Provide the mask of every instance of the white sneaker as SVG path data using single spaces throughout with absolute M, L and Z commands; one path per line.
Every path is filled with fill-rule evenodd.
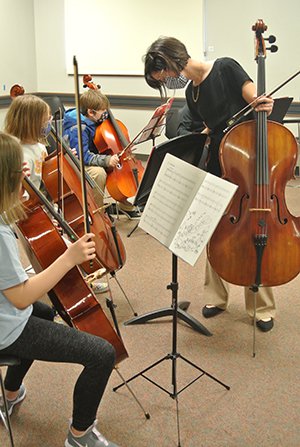
M 78 437 L 74 436 L 70 429 L 67 438 L 65 442 L 65 447 L 118 447 L 116 444 L 109 441 L 95 428 L 96 420 L 93 425 L 88 428 L 84 435 Z
M 12 413 L 15 405 L 21 402 L 22 402 L 26 395 L 26 389 L 24 385 L 22 383 L 17 396 L 14 400 L 8 400 L 7 398 L 7 402 L 9 417 Z M 1 396 L 0 401 L 0 416 L 5 425 L 6 425 L 6 414 L 5 414 L 3 398 Z
M 109 289 L 108 283 L 104 282 L 94 282 L 92 286 L 92 290 L 93 290 L 95 294 L 100 293 L 104 293 L 108 291 Z

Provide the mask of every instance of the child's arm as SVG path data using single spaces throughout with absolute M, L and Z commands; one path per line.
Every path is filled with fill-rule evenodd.
M 91 239 L 95 234 L 89 233 L 80 238 L 80 239 L 68 247 L 66 251 L 47 268 L 43 271 L 24 282 L 15 286 L 2 291 L 5 296 L 13 305 L 19 309 L 24 309 L 39 299 L 43 295 L 53 288 L 63 277 L 64 275 L 76 265 L 78 265 L 95 258 L 95 242 Z
M 89 130 L 87 126 L 83 125 L 82 128 L 82 140 L 83 152 L 84 164 L 87 166 L 98 166 L 104 168 L 115 167 L 117 163 L 116 158 L 106 154 L 95 153 L 90 150 L 91 139 L 91 135 Z M 68 142 L 71 148 L 76 149 L 78 158 L 80 158 L 79 150 L 78 135 L 78 129 L 77 125 L 71 127 L 66 134 L 68 137 Z

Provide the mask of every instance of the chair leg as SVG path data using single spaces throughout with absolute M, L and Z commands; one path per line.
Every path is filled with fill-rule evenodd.
M 1 389 L 4 407 L 6 417 L 2 414 L 2 410 L 1 412 L 1 416 L 4 423 L 9 433 L 10 439 L 11 447 L 14 447 L 14 444 L 12 431 L 11 427 L 10 418 L 8 410 L 7 400 L 6 398 L 4 384 L 1 369 L 0 367 L 0 377 Z

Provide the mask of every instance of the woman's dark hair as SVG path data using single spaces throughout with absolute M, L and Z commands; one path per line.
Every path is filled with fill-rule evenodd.
M 162 70 L 169 70 L 175 72 L 177 76 L 185 67 L 190 57 L 184 44 L 177 39 L 172 37 L 160 37 L 151 45 L 143 59 L 145 65 L 144 74 L 147 84 L 151 87 L 159 90 L 161 95 L 161 96 L 166 95 L 166 89 L 162 81 L 156 80 L 151 76 L 153 72 L 158 72 Z

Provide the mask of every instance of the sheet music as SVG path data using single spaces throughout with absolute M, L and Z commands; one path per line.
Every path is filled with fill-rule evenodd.
M 148 233 L 170 249 L 176 255 L 190 264 L 194 265 L 217 225 L 234 193 L 238 186 L 214 176 L 193 166 L 170 154 L 166 154 L 154 184 L 140 221 L 139 226 Z
M 161 135 L 162 131 L 165 126 L 165 118 L 167 113 L 171 107 L 173 102 L 174 98 L 170 98 L 167 102 L 156 108 L 153 114 L 148 123 L 136 138 L 133 140 L 135 144 L 138 144 L 146 141 L 151 138 L 155 138 Z
M 191 175 L 191 171 L 199 171 L 204 178 L 206 174 L 193 166 L 169 154 L 166 154 L 153 186 L 139 224 L 142 229 L 150 234 L 165 245 L 169 246 L 174 236 L 176 230 L 185 215 L 187 207 L 192 201 L 199 184 L 199 177 Z
M 237 186 L 229 182 L 207 173 L 192 203 L 180 225 L 169 247 L 172 252 L 190 264 L 194 265 L 210 238 L 225 210 L 237 187 Z

